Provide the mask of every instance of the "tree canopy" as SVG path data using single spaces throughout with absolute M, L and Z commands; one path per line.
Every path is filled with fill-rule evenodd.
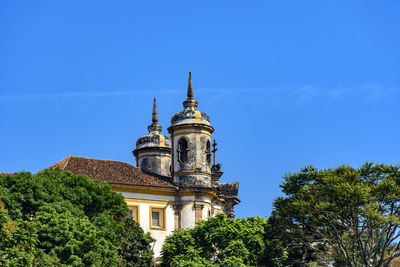
M 320 170 L 310 166 L 302 169 L 298 172 L 286 175 L 281 186 L 284 195 L 275 200 L 273 213 L 267 220 L 257 217 L 231 219 L 222 214 L 199 223 L 192 229 L 179 229 L 167 238 L 162 249 L 162 266 L 303 266 L 332 264 L 336 266 L 388 266 L 391 261 L 400 255 L 400 166 L 367 163 L 356 169 L 348 166 Z M 149 234 L 145 234 L 138 223 L 126 218 L 127 207 L 122 196 L 114 191 L 105 183 L 93 182 L 89 177 L 53 168 L 34 175 L 26 172 L 0 176 L 0 265 L 11 266 L 150 266 L 153 260 L 150 243 L 154 241 Z
M 274 232 L 269 232 L 266 239 L 270 242 L 275 242 L 277 252 L 275 256 L 277 260 L 283 260 L 290 255 L 297 259 L 297 263 L 304 266 L 305 262 L 317 259 L 321 261 L 330 262 L 338 266 L 388 266 L 391 260 L 400 256 L 400 252 L 398 239 L 400 235 L 400 166 L 367 163 L 356 169 L 347 166 L 343 166 L 333 169 L 319 170 L 313 167 L 302 168 L 300 172 L 286 175 L 282 186 L 282 190 L 285 196 L 277 198 L 274 203 L 274 210 L 269 222 Z M 276 239 L 281 237 L 285 244 Z
M 150 243 L 154 241 L 149 234 L 145 235 L 141 227 L 135 222 L 130 219 L 125 218 L 127 207 L 122 195 L 113 191 L 107 183 L 92 181 L 89 177 L 58 169 L 51 169 L 33 175 L 28 172 L 22 172 L 11 175 L 0 176 L 0 199 L 3 207 L 0 207 L 0 264 L 16 266 L 60 266 L 64 265 L 77 266 L 147 266 L 152 263 L 153 258 Z
M 222 214 L 218 215 L 205 221 L 201 221 L 192 229 L 181 229 L 174 231 L 173 235 L 167 237 L 162 249 L 162 266 L 172 266 L 234 266 L 257 265 L 262 259 L 265 247 L 263 239 L 266 221 L 259 217 L 252 217 L 236 219 L 231 219 Z

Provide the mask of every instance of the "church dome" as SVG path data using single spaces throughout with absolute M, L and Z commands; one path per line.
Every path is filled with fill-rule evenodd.
M 189 72 L 189 76 L 187 96 L 188 98 L 183 103 L 184 110 L 175 114 L 172 118 L 171 121 L 171 126 L 174 126 L 184 124 L 193 124 L 191 123 L 210 125 L 210 119 L 208 115 L 204 113 L 197 110 L 198 103 L 193 98 L 193 89 L 191 76 L 191 72 Z
M 165 147 L 169 148 L 171 147 L 171 143 L 170 138 L 164 135 L 159 132 L 153 131 L 155 132 L 151 132 L 147 135 L 143 136 L 139 138 L 138 139 L 136 143 L 136 149 L 146 148 L 155 147 Z

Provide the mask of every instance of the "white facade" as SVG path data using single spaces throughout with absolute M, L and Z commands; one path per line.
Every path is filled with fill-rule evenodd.
M 138 221 L 141 226 L 146 233 L 150 232 L 152 237 L 156 240 L 153 244 L 153 249 L 155 258 L 160 257 L 161 249 L 166 237 L 172 233 L 175 228 L 173 202 L 174 197 L 170 196 L 166 196 L 146 194 L 141 194 L 125 192 L 121 192 L 124 197 L 128 207 L 133 206 L 138 206 Z M 150 222 L 151 215 L 150 212 L 151 208 L 158 208 L 165 209 L 165 214 L 163 214 L 165 220 L 165 224 L 162 229 L 155 229 L 151 227 Z
M 193 228 L 196 224 L 196 212 L 195 205 L 202 205 L 201 213 L 201 217 L 203 220 L 216 215 L 218 213 L 223 212 L 223 207 L 212 202 L 211 198 L 206 196 L 197 197 L 196 199 L 195 195 L 187 195 L 180 198 L 179 202 L 183 204 L 181 210 L 180 222 L 180 227 L 177 225 L 176 216 L 174 205 L 176 202 L 176 197 L 169 193 L 165 195 L 159 194 L 149 194 L 137 192 L 125 192 L 118 188 L 114 188 L 122 194 L 129 208 L 130 207 L 137 207 L 138 217 L 138 222 L 146 233 L 150 232 L 151 236 L 156 240 L 153 244 L 153 248 L 155 259 L 161 256 L 162 245 L 163 245 L 167 236 L 171 234 L 177 228 Z M 161 229 L 155 229 L 151 225 L 151 208 L 160 209 L 165 209 L 165 214 L 163 214 L 165 223 Z

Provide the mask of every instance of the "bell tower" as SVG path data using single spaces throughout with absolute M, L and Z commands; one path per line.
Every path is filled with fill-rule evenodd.
M 171 126 L 167 129 L 171 136 L 172 146 L 172 177 L 175 183 L 183 187 L 199 187 L 208 188 L 212 186 L 211 179 L 211 135 L 214 130 L 210 123 L 209 116 L 204 113 L 197 110 L 198 103 L 193 99 L 193 90 L 191 72 L 189 72 L 189 76 L 187 92 L 187 98 L 183 103 L 183 111 L 176 113 L 171 120 Z
M 165 136 L 161 133 L 162 129 L 161 125 L 158 124 L 158 114 L 157 110 L 156 99 L 154 98 L 153 106 L 152 119 L 152 124 L 148 126 L 149 134 L 141 137 L 137 140 L 136 145 L 136 149 L 132 152 L 136 158 L 137 166 L 146 172 L 158 175 L 166 176 L 170 176 L 171 158 L 171 145 L 169 137 Z

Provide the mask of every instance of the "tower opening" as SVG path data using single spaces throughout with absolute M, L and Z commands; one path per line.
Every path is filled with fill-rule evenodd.
M 186 162 L 188 159 L 188 143 L 186 139 L 182 137 L 181 137 L 178 142 L 178 160 L 181 162 Z
M 211 147 L 209 139 L 206 144 L 206 150 L 205 152 L 208 165 L 209 164 L 211 164 Z

